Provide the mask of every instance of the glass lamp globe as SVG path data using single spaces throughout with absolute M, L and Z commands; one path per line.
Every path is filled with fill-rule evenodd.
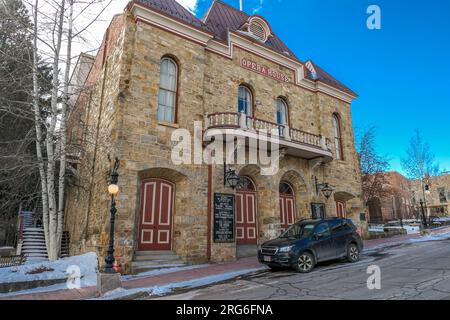
M 113 195 L 117 195 L 119 192 L 119 186 L 115 184 L 111 184 L 108 186 L 108 190 L 109 194 Z

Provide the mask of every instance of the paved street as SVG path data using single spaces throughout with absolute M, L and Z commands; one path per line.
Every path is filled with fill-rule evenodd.
M 367 299 L 441 299 L 450 300 L 450 240 L 445 241 L 427 242 L 412 244 L 406 244 L 364 255 L 359 263 L 351 264 L 336 262 L 319 265 L 315 271 L 306 275 L 297 274 L 293 271 L 269 272 L 248 276 L 229 282 L 161 298 L 163 299 L 212 300 L 228 299 L 232 300 L 275 299 L 300 299 L 304 300 L 333 299 L 348 299 L 352 300 Z M 378 265 L 381 269 L 381 290 L 368 290 L 367 285 L 367 268 L 372 265 Z

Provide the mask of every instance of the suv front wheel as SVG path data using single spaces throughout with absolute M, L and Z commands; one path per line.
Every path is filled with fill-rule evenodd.
M 357 245 L 353 243 L 352 243 L 348 246 L 347 253 L 347 260 L 352 263 L 357 262 L 359 259 L 359 249 Z
M 307 252 L 304 252 L 299 255 L 297 262 L 295 266 L 296 271 L 300 273 L 307 273 L 311 272 L 314 268 L 315 264 L 314 257 L 311 253 Z

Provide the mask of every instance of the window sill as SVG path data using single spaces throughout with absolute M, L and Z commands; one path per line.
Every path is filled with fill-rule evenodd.
M 158 121 L 158 125 L 161 126 L 177 129 L 181 128 L 180 127 L 179 124 L 175 123 L 173 123 L 162 121 Z

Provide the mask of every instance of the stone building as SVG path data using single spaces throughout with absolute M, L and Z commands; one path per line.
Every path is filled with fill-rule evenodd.
M 448 217 L 450 214 L 450 172 L 446 172 L 438 176 L 429 178 L 424 184 L 420 181 L 412 181 L 411 186 L 417 202 L 421 200 L 424 202 L 426 213 L 428 217 Z
M 369 219 L 369 223 L 379 224 L 383 224 L 389 221 L 393 221 L 403 219 L 414 219 L 418 218 L 417 202 L 413 193 L 411 181 L 398 172 L 394 171 L 385 173 L 385 178 L 386 182 L 383 187 L 384 191 L 384 195 L 381 197 L 374 197 L 368 201 Z
M 72 142 L 81 146 L 77 171 L 67 192 L 65 229 L 70 232 L 71 254 L 94 250 L 104 257 L 108 241 L 110 197 L 107 192 L 107 180 L 110 163 L 108 156 L 120 158 L 118 208 L 116 223 L 116 255 L 127 273 L 136 259 L 160 253 L 175 255 L 186 263 L 220 262 L 233 260 L 249 252 L 254 253 L 257 245 L 277 235 L 295 221 L 305 218 L 325 216 L 342 216 L 350 218 L 364 231 L 364 208 L 361 198 L 361 182 L 351 117 L 351 102 L 357 95 L 311 61 L 301 62 L 273 31 L 266 19 L 257 15 L 250 16 L 218 0 L 214 1 L 203 19 L 198 19 L 174 0 L 136 0 L 130 2 L 123 14 L 114 17 L 104 39 L 69 121 L 69 133 Z M 209 148 L 214 139 L 226 138 L 243 142 L 240 147 L 247 156 L 263 146 L 251 143 L 257 140 L 277 140 L 279 147 L 279 168 L 271 174 L 263 173 L 262 165 L 248 162 L 224 167 L 222 159 L 210 164 L 192 154 L 192 164 L 180 164 L 173 161 L 174 135 L 190 133 L 193 147 L 209 160 L 218 156 Z M 240 176 L 238 188 L 233 190 L 225 180 L 226 173 Z M 328 199 L 322 191 L 324 186 L 332 186 L 333 193 Z M 272 155 L 276 148 L 264 151 Z

